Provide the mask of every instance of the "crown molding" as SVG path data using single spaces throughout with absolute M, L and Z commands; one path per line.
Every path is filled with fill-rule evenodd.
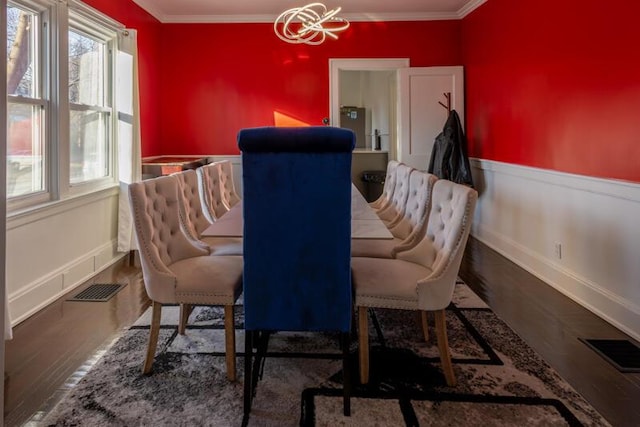
M 165 18 L 161 21 L 164 23 L 273 23 L 277 16 L 278 15 L 264 14 L 257 14 L 255 15 L 165 15 Z
M 373 22 L 396 21 L 422 21 L 445 20 L 454 20 L 459 19 L 458 13 L 387 13 L 383 14 L 379 13 L 353 13 L 339 15 L 351 22 Z M 158 18 L 162 23 L 272 23 L 277 19 L 278 15 L 165 15 L 162 19 Z
M 471 0 L 458 10 L 457 14 L 460 20 L 461 19 L 462 19 L 468 15 L 479 7 L 483 4 L 487 2 L 489 0 Z
M 162 13 L 157 7 L 154 0 L 132 0 L 137 4 L 157 19 L 162 23 L 272 23 L 277 19 L 278 15 L 265 14 L 247 15 L 167 15 Z M 483 4 L 489 0 L 472 0 L 456 12 L 405 13 L 361 13 L 341 14 L 342 17 L 352 22 L 373 22 L 396 21 L 424 21 L 447 20 L 455 20 L 462 19 Z
M 422 21 L 445 20 L 453 20 L 458 19 L 456 13 L 446 12 L 435 12 L 415 13 L 408 12 L 406 13 L 353 13 L 351 14 L 343 13 L 339 15 L 352 22 L 373 22 L 396 21 Z
M 165 15 L 159 11 L 154 1 L 155 0 L 131 0 L 144 10 L 155 18 L 162 23 L 165 22 L 166 15 Z

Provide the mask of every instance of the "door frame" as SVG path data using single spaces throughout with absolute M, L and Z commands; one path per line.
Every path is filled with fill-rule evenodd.
M 0 89 L 0 97 L 5 104 L 5 108 L 0 109 L 0 135 L 2 135 L 0 146 L 0 192 L 0 304 L 0 332 L 3 336 L 0 346 L 0 367 L 5 368 L 5 340 L 11 327 L 8 310 L 8 294 L 6 286 L 6 192 L 7 134 L 7 92 L 6 83 L 3 83 Z M 6 51 L 7 29 L 6 14 L 7 2 L 3 0 L 0 4 L 0 34 L 5 41 L 2 45 Z M 0 60 L 0 81 L 5 82 L 7 78 L 6 71 L 7 67 L 6 56 L 4 54 Z M 0 411 L 4 414 L 5 387 L 0 388 Z
M 340 71 L 396 71 L 399 69 L 410 67 L 410 58 L 405 58 L 330 58 L 329 61 L 329 109 L 330 113 L 329 120 L 329 125 L 338 127 L 340 118 L 340 96 L 339 92 L 340 88 Z M 397 144 L 395 134 L 397 126 L 397 119 L 395 116 L 391 118 L 391 123 L 389 131 L 394 133 L 390 139 L 389 159 L 395 158 L 396 146 Z M 391 110 L 393 115 L 397 111 L 397 107 Z

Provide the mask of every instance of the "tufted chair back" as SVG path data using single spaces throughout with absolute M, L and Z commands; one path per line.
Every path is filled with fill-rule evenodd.
M 413 169 L 409 176 L 409 190 L 407 200 L 403 211 L 403 215 L 396 221 L 390 225 L 390 230 L 394 236 L 403 240 L 407 239 L 421 228 L 426 227 L 426 222 L 431 204 L 432 189 L 437 177 L 433 174 Z
M 377 212 L 379 217 L 384 221 L 390 222 L 396 219 L 400 215 L 402 215 L 409 193 L 409 176 L 413 168 L 402 163 L 400 163 L 396 168 L 395 180 L 393 194 L 388 204 Z
M 241 200 L 237 193 L 235 189 L 234 181 L 233 176 L 233 170 L 232 163 L 227 160 L 217 162 L 220 166 L 220 181 L 221 185 L 222 197 L 228 207 L 231 208 Z
M 230 208 L 224 201 L 220 176 L 221 176 L 221 169 L 219 163 L 213 163 L 198 167 L 197 171 L 200 196 L 203 206 L 203 211 L 207 220 L 212 223 L 226 213 Z
M 179 203 L 185 231 L 190 238 L 197 240 L 203 231 L 211 224 L 205 215 L 202 208 L 202 203 L 200 195 L 197 172 L 190 169 L 174 174 L 178 182 L 180 195 Z
M 188 239 L 181 229 L 179 202 L 178 182 L 176 176 L 164 176 L 129 184 L 129 195 L 146 290 L 152 300 L 164 303 L 171 303 L 175 301 L 175 276 L 167 267 L 178 261 L 195 256 L 207 255 L 209 251 L 205 246 L 201 247 Z
M 350 257 L 351 227 L 351 160 L 353 145 L 353 133 L 344 129 L 327 127 L 283 128 L 261 128 L 243 129 L 237 136 L 243 160 L 244 269 L 245 329 L 324 331 L 350 331 L 351 307 Z
M 395 186 L 396 178 L 396 171 L 397 167 L 400 163 L 396 160 L 392 160 L 388 162 L 386 173 L 385 181 L 382 193 L 379 198 L 369 204 L 375 209 L 381 209 L 391 200 Z
M 418 304 L 421 310 L 436 310 L 443 309 L 450 303 L 460 265 L 472 223 L 476 203 L 478 195 L 473 188 L 442 179 L 436 181 L 433 187 L 432 198 L 432 203 L 427 222 L 427 229 L 424 237 L 415 247 L 408 251 L 398 253 L 397 258 L 423 265 L 433 272 L 428 279 L 418 282 Z M 432 286 L 435 282 L 439 286 Z

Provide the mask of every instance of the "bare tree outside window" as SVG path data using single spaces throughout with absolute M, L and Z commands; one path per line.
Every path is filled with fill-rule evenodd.
M 7 94 L 12 95 L 33 96 L 33 61 L 31 57 L 30 40 L 34 22 L 33 15 L 14 7 L 7 7 L 7 14 Z

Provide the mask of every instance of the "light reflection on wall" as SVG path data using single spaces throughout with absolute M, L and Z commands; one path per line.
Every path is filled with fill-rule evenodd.
M 274 119 L 274 123 L 276 127 L 306 127 L 311 126 L 310 124 L 301 120 L 295 118 L 287 114 L 276 111 L 273 112 Z

